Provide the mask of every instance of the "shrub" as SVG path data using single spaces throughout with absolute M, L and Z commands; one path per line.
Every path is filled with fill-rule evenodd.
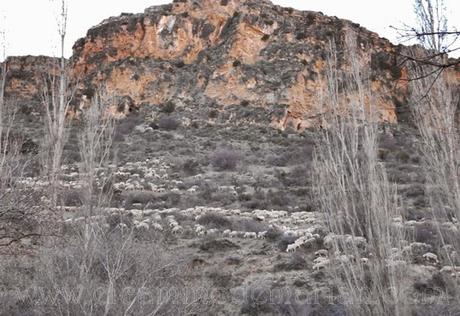
M 174 103 L 172 101 L 168 101 L 162 106 L 161 110 L 162 112 L 170 114 L 174 112 L 176 107 Z
M 229 149 L 221 149 L 217 150 L 212 154 L 210 158 L 212 166 L 216 169 L 220 171 L 229 170 L 234 170 L 236 167 L 240 158 L 240 156 L 235 152 Z
M 126 194 L 125 201 L 124 199 L 125 208 L 128 209 L 134 204 L 135 204 L 139 203 L 144 205 L 154 200 L 155 196 L 155 193 L 150 191 L 131 191 Z
M 230 286 L 231 285 L 232 275 L 228 273 L 222 272 L 222 270 L 216 267 L 217 268 L 212 269 L 208 274 L 208 278 L 211 279 L 214 286 L 220 289 L 226 288 Z
M 239 219 L 233 222 L 232 230 L 237 231 L 252 232 L 256 232 L 256 233 L 264 231 L 268 231 L 269 227 L 264 223 L 257 221 L 253 219 L 246 219 L 242 218 L 244 219 Z
M 410 158 L 410 156 L 407 152 L 403 151 L 399 151 L 396 156 L 397 159 L 402 162 L 405 163 L 409 162 Z
M 196 160 L 190 159 L 188 159 L 183 163 L 182 168 L 186 175 L 195 175 L 199 173 L 200 171 L 200 164 Z
M 124 138 L 121 136 L 131 133 L 134 128 L 139 125 L 143 123 L 142 119 L 139 115 L 133 114 L 135 115 L 130 115 L 126 117 L 126 118 L 119 121 L 118 122 L 115 127 L 114 137 L 120 139 Z
M 297 238 L 297 237 L 291 235 L 287 235 L 281 234 L 280 235 L 278 243 L 278 247 L 281 251 L 285 251 L 288 245 L 289 245 L 295 242 Z
M 274 266 L 274 270 L 275 272 L 282 271 L 303 270 L 309 268 L 305 259 L 302 255 L 298 253 L 294 253 L 290 258 L 289 261 L 285 262 L 278 263 Z
M 206 214 L 199 218 L 198 223 L 204 226 L 212 228 L 220 228 L 218 229 L 226 228 L 230 228 L 232 225 L 232 221 L 229 219 L 221 215 L 215 214 Z
M 163 117 L 159 120 L 158 125 L 160 129 L 171 131 L 171 130 L 175 130 L 180 126 L 180 122 L 175 119 L 175 118 L 170 116 L 166 116 L 164 117 Z
M 63 195 L 62 199 L 65 206 L 81 206 L 82 204 L 82 193 L 81 191 L 76 189 L 72 189 L 63 193 Z
M 215 109 L 213 109 L 209 111 L 208 116 L 209 118 L 214 119 L 218 117 L 219 113 L 219 111 Z
M 227 251 L 233 249 L 239 249 L 240 247 L 234 243 L 229 240 L 225 239 L 218 239 L 208 238 L 203 241 L 203 243 L 199 245 L 199 249 L 203 251 L 211 252 L 218 251 Z

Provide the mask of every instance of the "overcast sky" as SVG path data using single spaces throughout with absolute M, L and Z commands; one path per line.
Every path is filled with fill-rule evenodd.
M 58 56 L 58 40 L 56 28 L 56 16 L 59 6 L 59 0 L 0 0 L 0 29 L 5 29 L 7 36 L 7 55 L 41 55 Z M 413 24 L 413 0 L 271 0 L 275 4 L 305 10 L 321 11 L 325 14 L 351 20 L 387 38 L 396 43 L 398 40 L 396 32 L 389 25 L 400 26 L 404 23 Z M 172 0 L 68 0 L 69 10 L 68 33 L 66 44 L 66 55 L 70 57 L 72 46 L 77 39 L 84 37 L 88 29 L 110 16 L 116 16 L 123 12 L 138 13 L 150 6 L 172 2 Z M 445 0 L 449 13 L 449 22 L 460 30 L 460 0 Z

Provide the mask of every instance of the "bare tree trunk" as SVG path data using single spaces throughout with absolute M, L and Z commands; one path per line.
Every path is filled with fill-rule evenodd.
M 43 163 L 49 178 L 51 189 L 51 206 L 56 207 L 58 202 L 57 200 L 58 194 L 60 170 L 61 169 L 63 149 L 66 139 L 66 117 L 69 107 L 71 98 L 71 94 L 67 86 L 67 71 L 66 60 L 64 55 L 67 20 L 67 11 L 66 2 L 62 0 L 61 5 L 61 12 L 59 16 L 58 29 L 61 47 L 59 67 L 59 85 L 56 87 L 56 76 L 52 77 L 48 86 L 44 91 L 43 100 L 45 108 L 45 134 Z
M 314 173 L 315 193 L 320 210 L 324 212 L 329 231 L 329 238 L 333 245 L 330 255 L 331 265 L 331 274 L 348 311 L 352 315 L 406 315 L 407 307 L 404 301 L 399 300 L 404 290 L 404 284 L 401 267 L 392 266 L 392 249 L 402 250 L 404 237 L 401 230 L 393 225 L 393 218 L 397 216 L 397 193 L 394 186 L 389 183 L 384 166 L 377 160 L 378 119 L 368 83 L 364 80 L 366 69 L 360 66 L 353 36 L 349 34 L 346 41 L 348 61 L 351 70 L 349 74 L 341 74 L 336 66 L 337 60 L 334 45 L 331 45 L 331 54 L 328 61 L 328 87 L 323 96 L 324 115 L 327 128 L 323 130 L 317 139 L 314 157 Z
M 1 157 L 0 166 L 0 175 L 3 175 L 2 171 L 3 169 L 6 151 L 5 145 L 3 144 L 4 122 L 4 118 L 5 96 L 6 76 L 7 70 L 6 49 L 6 45 L 5 32 L 1 30 L 1 34 L 2 46 L 1 45 L 2 52 L 2 56 L 1 56 L 3 60 L 2 64 L 0 80 L 0 153 Z

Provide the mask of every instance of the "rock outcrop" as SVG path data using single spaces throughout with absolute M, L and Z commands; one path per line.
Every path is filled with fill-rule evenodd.
M 337 46 L 339 67 L 346 72 L 351 66 L 343 54 L 346 34 L 351 34 L 356 39 L 358 59 L 371 78 L 371 90 L 380 120 L 393 123 L 398 121 L 398 109 L 406 103 L 408 93 L 406 77 L 408 72 L 398 63 L 397 54 L 402 47 L 393 45 L 388 41 L 352 22 L 309 11 L 299 11 L 274 5 L 267 0 L 175 0 L 172 4 L 150 7 L 141 14 L 125 14 L 105 20 L 89 30 L 86 37 L 77 41 L 73 48 L 73 55 L 70 62 L 74 81 L 79 83 L 77 97 L 88 100 L 101 85 L 121 99 L 124 105 L 117 107 L 122 111 L 145 105 L 163 106 L 172 102 L 182 105 L 194 113 L 212 113 L 222 120 L 266 124 L 282 129 L 289 127 L 300 130 L 319 123 L 323 110 L 318 105 L 318 97 L 326 85 L 326 60 L 331 40 Z M 36 94 L 31 85 L 26 85 L 20 89 Z M 19 84 L 9 83 L 13 88 Z
M 40 105 L 42 101 L 44 83 L 51 78 L 56 73 L 58 64 L 55 58 L 44 56 L 22 56 L 20 57 L 8 57 L 5 61 L 7 69 L 7 73 L 5 89 L 5 98 L 9 100 L 14 104 L 23 109 L 36 107 Z

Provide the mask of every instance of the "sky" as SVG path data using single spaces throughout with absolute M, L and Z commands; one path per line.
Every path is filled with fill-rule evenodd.
M 38 55 L 59 56 L 59 39 L 56 26 L 60 0 L 0 0 L 0 30 L 5 30 L 6 36 L 6 50 L 8 56 L 23 55 Z M 274 4 L 303 10 L 320 11 L 327 15 L 335 16 L 353 21 L 373 31 L 395 43 L 399 43 L 398 33 L 389 26 L 401 27 L 404 23 L 410 25 L 414 25 L 413 0 L 271 0 Z M 146 7 L 172 2 L 172 0 L 68 0 L 68 22 L 66 42 L 66 57 L 71 56 L 73 44 L 80 38 L 84 37 L 88 29 L 111 16 L 117 16 L 123 13 L 136 13 L 143 12 Z M 450 24 L 460 30 L 460 0 L 445 0 Z

